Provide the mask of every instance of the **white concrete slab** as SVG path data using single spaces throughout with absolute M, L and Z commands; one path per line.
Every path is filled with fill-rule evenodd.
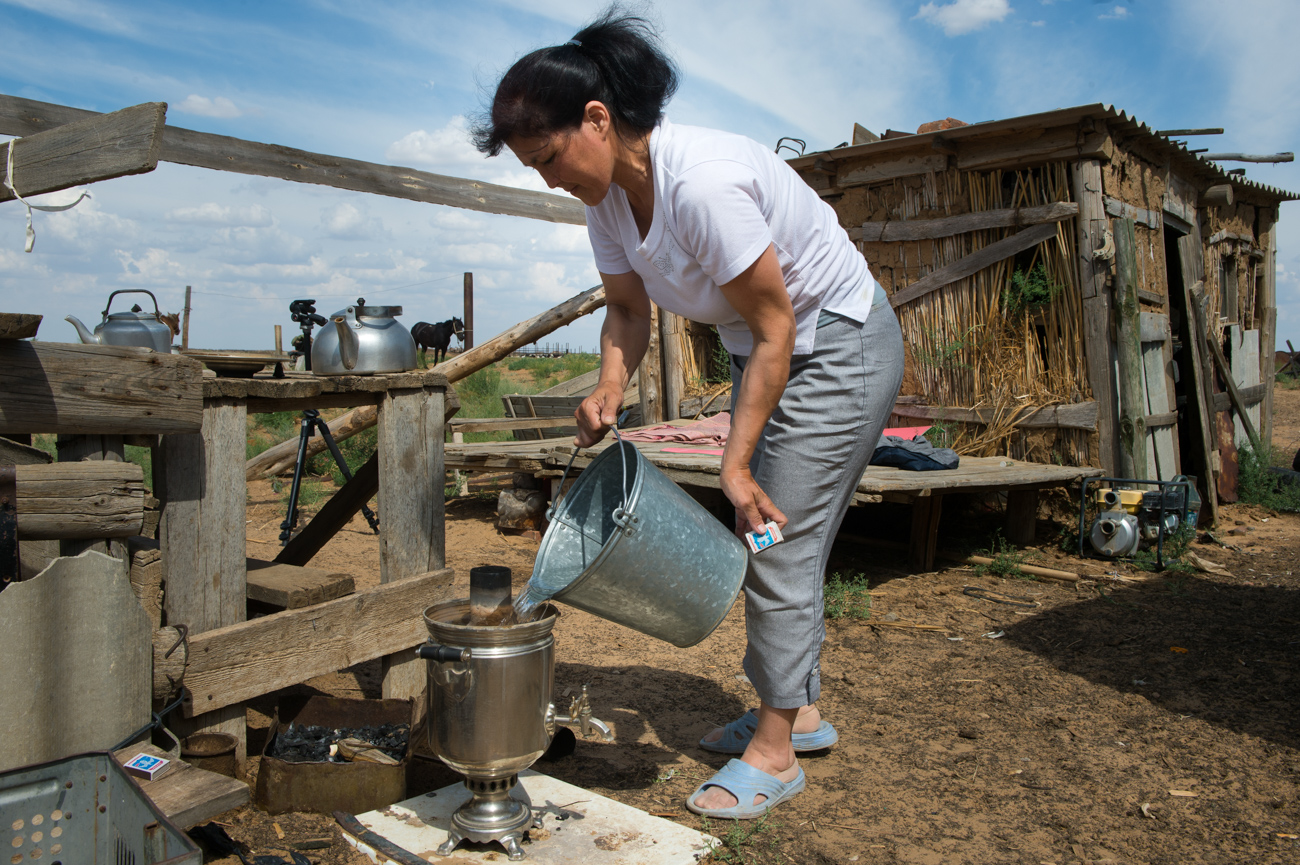
M 528 769 L 510 795 L 532 804 L 543 820 L 543 830 L 529 830 L 529 839 L 523 845 L 527 863 L 542 865 L 693 865 L 717 842 L 715 838 Z M 465 862 L 506 862 L 502 845 L 462 843 L 450 857 L 439 857 L 435 849 L 446 840 L 451 814 L 469 798 L 469 792 L 460 783 L 356 817 L 364 826 L 394 844 L 432 863 Z M 400 865 L 344 832 L 345 839 L 379 865 Z

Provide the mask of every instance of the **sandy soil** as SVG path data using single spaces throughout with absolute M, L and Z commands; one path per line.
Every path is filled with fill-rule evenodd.
M 1225 506 L 1217 544 L 1204 534 L 1195 554 L 1222 566 L 1226 574 L 1146 574 L 1109 562 L 1077 559 L 1058 551 L 1057 536 L 1068 507 L 1060 500 L 1056 520 L 1040 519 L 1037 562 L 1086 576 L 1076 584 L 976 577 L 968 567 L 915 576 L 888 546 L 838 546 L 831 569 L 863 571 L 872 578 L 872 621 L 831 621 L 823 658 L 823 713 L 840 731 L 836 748 L 803 758 L 809 790 L 781 808 L 738 850 L 744 861 L 763 863 L 1275 863 L 1300 862 L 1300 730 L 1295 682 L 1296 646 L 1300 644 L 1300 518 L 1244 505 Z M 588 682 L 596 715 L 616 726 L 616 744 L 580 741 L 574 754 L 539 769 L 629 804 L 720 834 L 728 827 L 698 819 L 683 807 L 684 798 L 727 760 L 697 748 L 698 738 L 756 703 L 738 665 L 744 642 L 743 610 L 739 604 L 704 644 L 683 651 L 574 610 L 566 610 L 556 628 L 557 696 Z M 496 531 L 490 496 L 457 499 L 448 504 L 447 553 L 462 587 L 474 564 L 508 564 L 521 584 L 530 572 L 535 543 Z M 249 807 L 223 816 L 232 833 L 265 854 L 297 838 L 339 835 L 328 818 L 315 815 L 266 816 Z M 315 563 L 351 570 L 361 587 L 376 582 L 377 542 L 360 518 L 322 550 Z M 266 483 L 250 484 L 249 555 L 272 558 L 280 516 L 278 498 Z M 312 681 L 292 692 L 378 697 L 378 666 L 375 662 Z M 945 546 L 960 546 L 963 537 L 986 537 L 997 514 L 974 502 L 964 510 L 945 504 Z M 1300 391 L 1277 391 L 1274 436 L 1279 447 L 1300 448 Z M 881 506 L 851 512 L 854 533 L 894 538 L 907 516 Z M 455 777 L 435 763 L 417 760 L 410 776 L 411 795 L 450 783 Z M 249 707 L 250 753 L 261 748 L 274 694 Z M 341 843 L 309 854 L 318 863 L 365 863 Z M 1024 609 L 973 597 L 967 587 L 990 589 L 1040 605 Z M 937 625 L 942 631 L 908 629 L 907 623 Z

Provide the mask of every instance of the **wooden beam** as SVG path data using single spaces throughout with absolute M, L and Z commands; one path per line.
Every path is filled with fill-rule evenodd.
M 167 126 L 163 132 L 162 161 L 250 175 L 271 177 L 411 200 L 570 224 L 586 224 L 583 204 L 571 198 L 434 174 L 410 168 L 383 165 Z M 13 97 L 0 95 L 0 133 L 23 136 L 98 115 L 93 112 Z
M 1223 353 L 1222 348 L 1210 333 L 1203 331 L 1201 335 L 1205 340 L 1221 377 L 1225 382 L 1227 393 L 1239 420 L 1243 425 L 1256 453 L 1262 454 L 1262 444 L 1258 433 L 1247 412 L 1247 405 L 1236 383 L 1230 366 Z
M 1082 403 L 1041 407 L 1025 406 L 1014 422 L 1014 427 L 1032 429 L 1069 428 L 1095 431 L 1097 422 L 1098 405 L 1094 400 Z M 901 417 L 947 421 L 966 422 L 987 425 L 997 420 L 995 410 L 991 408 L 979 409 L 896 404 L 891 412 Z
M 202 364 L 179 355 L 163 354 L 143 348 L 0 340 L 0 368 L 6 372 L 0 379 L 0 434 L 27 433 L 110 434 L 195 432 L 200 428 L 202 411 Z M 87 375 L 93 369 L 93 382 Z
M 107 461 L 82 461 L 17 466 L 16 471 L 17 523 L 19 540 L 87 539 L 131 536 L 140 534 L 144 517 L 144 489 L 142 468 L 134 463 Z
M 379 487 L 378 456 L 376 451 L 353 475 L 321 508 L 308 524 L 290 540 L 275 558 L 274 562 L 303 566 L 360 511 L 361 507 L 376 496 Z
M 166 103 L 147 103 L 107 114 L 93 116 L 43 132 L 19 138 L 13 142 L 13 184 L 24 197 L 65 189 L 79 185 L 121 176 L 146 173 L 155 169 L 161 151 L 166 107 Z M 4 184 L 0 184 L 0 202 L 12 200 L 16 197 Z
M 1170 174 L 1167 189 L 1163 196 L 1162 203 L 1163 210 L 1181 220 L 1189 226 L 1196 225 L 1196 206 L 1198 195 L 1196 188 L 1188 181 L 1174 174 Z
M 1056 236 L 1058 226 L 1054 223 L 1046 223 L 1027 228 L 1011 236 L 993 243 L 931 273 L 896 292 L 890 299 L 891 305 L 895 308 L 955 282 Z
M 1231 207 L 1234 202 L 1234 190 L 1232 184 L 1226 183 L 1209 187 L 1200 197 L 1200 201 L 1207 206 L 1220 207 Z
M 1276 241 L 1278 208 L 1262 209 L 1258 217 L 1260 225 L 1259 241 L 1264 257 L 1261 263 L 1263 278 L 1260 295 L 1257 299 L 1257 306 L 1264 311 L 1260 332 L 1260 345 L 1261 381 L 1265 384 L 1266 393 L 1261 414 L 1261 436 L 1265 446 L 1271 448 L 1273 440 L 1274 389 L 1276 374 L 1274 363 L 1277 330 L 1276 287 Z
M 1238 389 L 1242 401 L 1247 407 L 1259 404 L 1266 399 L 1267 389 L 1267 383 L 1263 383 Z M 1213 394 L 1209 404 L 1215 413 L 1227 412 L 1233 408 L 1230 396 L 1227 392 L 1220 392 Z
M 450 430 L 461 433 L 474 432 L 491 432 L 523 430 L 551 429 L 577 426 L 574 417 L 504 417 L 502 418 L 476 418 L 472 419 L 454 418 L 447 424 Z
M 454 573 L 449 569 L 442 569 L 380 585 L 370 590 L 301 609 L 287 611 L 190 636 L 185 676 L 188 698 L 183 708 L 187 717 L 228 706 L 369 660 L 411 648 L 428 639 L 421 613 L 451 590 Z
M 6 313 L 0 313 L 0 339 L 27 339 L 36 335 L 43 316 L 34 314 Z
M 1193 440 L 1199 438 L 1199 458 L 1202 465 L 1202 497 L 1209 514 L 1211 525 L 1218 522 L 1218 496 L 1215 472 L 1218 467 L 1216 420 L 1211 410 L 1212 389 L 1210 385 L 1211 370 L 1204 341 L 1198 334 L 1203 330 L 1199 322 L 1203 314 L 1197 297 L 1203 278 L 1203 251 L 1199 229 L 1177 240 L 1183 289 L 1183 320 L 1180 334 L 1183 344 L 1190 347 L 1192 381 L 1185 386 L 1188 397 L 1188 409 L 1195 411 Z
M 1010 227 L 1022 227 L 1050 222 L 1058 222 L 1078 214 L 1078 204 L 1071 202 L 1055 202 L 1047 205 L 1018 208 L 1007 208 L 975 212 L 956 216 L 931 219 L 876 222 L 869 222 L 848 231 L 851 240 L 869 242 L 903 242 L 951 236 L 984 229 Z
M 1204 153 L 1201 158 L 1212 161 L 1225 161 L 1255 163 L 1289 163 L 1295 161 L 1294 152 L 1281 152 L 1273 154 L 1218 153 Z
M 1100 163 L 1095 160 L 1081 160 L 1071 166 L 1072 185 L 1075 200 L 1080 204 L 1080 213 L 1076 223 L 1076 244 L 1078 279 L 1082 299 L 1085 348 L 1089 385 L 1098 407 L 1097 425 L 1099 462 L 1108 475 L 1115 476 L 1118 468 L 1117 458 L 1118 436 L 1110 333 L 1111 307 L 1106 293 L 1107 263 L 1094 259 L 1093 252 L 1103 247 L 1103 239 L 1108 226 L 1104 206 Z
M 865 165 L 839 173 L 835 185 L 841 188 L 866 185 L 891 180 L 896 178 L 946 171 L 948 158 L 945 154 L 929 152 L 897 156 Z
M 1163 219 L 1161 213 L 1147 209 L 1140 208 L 1105 195 L 1104 200 L 1106 214 L 1116 218 L 1127 218 L 1150 229 L 1161 229 L 1163 225 Z
M 1223 134 L 1225 130 L 1222 128 L 1190 128 L 1188 129 L 1174 129 L 1158 131 L 1154 134 L 1165 137 L 1178 137 L 1208 135 L 1218 135 Z
M 661 349 L 662 343 L 659 325 L 660 311 L 658 305 L 651 303 L 651 310 L 649 341 L 638 370 L 639 386 L 639 402 L 642 422 L 648 424 L 662 423 L 667 420 L 664 402 L 662 354 Z
M 297 566 L 248 558 L 247 563 L 247 598 L 251 600 L 286 609 L 298 609 L 352 594 L 356 588 L 353 575 L 330 570 Z
M 964 139 L 954 143 L 959 147 L 955 166 L 962 171 L 987 170 L 1012 167 L 1021 168 L 1052 161 L 1073 161 L 1097 158 L 1109 161 L 1114 151 L 1113 141 L 1100 123 L 1092 132 L 1084 131 L 1079 125 L 1040 130 L 1033 134 L 1020 132 L 988 141 Z
M 1146 399 L 1145 378 L 1140 337 L 1139 303 L 1137 295 L 1137 254 L 1134 220 L 1120 217 L 1112 222 L 1115 251 L 1114 301 L 1120 404 L 1120 476 L 1141 479 L 1152 478 L 1151 468 L 1148 463 L 1145 417 L 1148 413 Z
M 685 326 L 685 320 L 680 316 L 661 308 L 659 320 L 662 368 L 663 410 L 665 421 L 675 420 L 680 417 L 680 405 L 685 395 L 686 386 L 685 375 L 685 352 L 682 332 Z

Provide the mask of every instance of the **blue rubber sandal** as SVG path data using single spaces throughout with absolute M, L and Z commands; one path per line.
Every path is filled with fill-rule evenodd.
M 751 709 L 742 716 L 723 727 L 723 734 L 718 740 L 709 742 L 702 739 L 698 746 L 707 751 L 725 754 L 743 754 L 753 736 L 757 726 L 757 716 L 755 710 Z M 838 741 L 838 734 L 832 725 L 823 718 L 817 730 L 810 733 L 797 733 L 792 735 L 792 743 L 795 753 L 801 753 L 822 750 L 830 747 Z
M 686 804 L 691 811 L 703 816 L 727 819 L 755 819 L 761 817 L 770 809 L 792 798 L 805 789 L 805 773 L 801 767 L 796 778 L 786 783 L 738 759 L 730 759 L 724 767 L 709 780 L 700 785 L 687 799 Z M 719 787 L 729 792 L 738 799 L 738 804 L 729 808 L 715 809 L 702 808 L 695 804 L 697 797 L 709 787 Z M 755 806 L 754 798 L 761 794 L 767 798 Z

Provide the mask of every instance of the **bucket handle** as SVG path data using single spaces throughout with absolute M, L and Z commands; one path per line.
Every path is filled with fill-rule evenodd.
M 619 425 L 625 422 L 631 411 L 626 409 L 612 425 L 612 430 L 619 448 L 623 479 L 621 488 L 623 493 L 623 503 L 615 508 L 611 516 L 615 524 L 621 528 L 629 535 L 633 533 L 638 520 L 637 515 L 626 508 L 630 496 L 627 487 L 627 455 L 619 431 Z M 580 449 L 575 446 L 561 478 L 559 489 L 563 495 L 564 484 Z M 546 515 L 547 521 L 556 521 L 556 513 L 563 497 L 555 502 L 547 510 Z M 564 523 L 581 534 L 583 529 L 568 523 Z

